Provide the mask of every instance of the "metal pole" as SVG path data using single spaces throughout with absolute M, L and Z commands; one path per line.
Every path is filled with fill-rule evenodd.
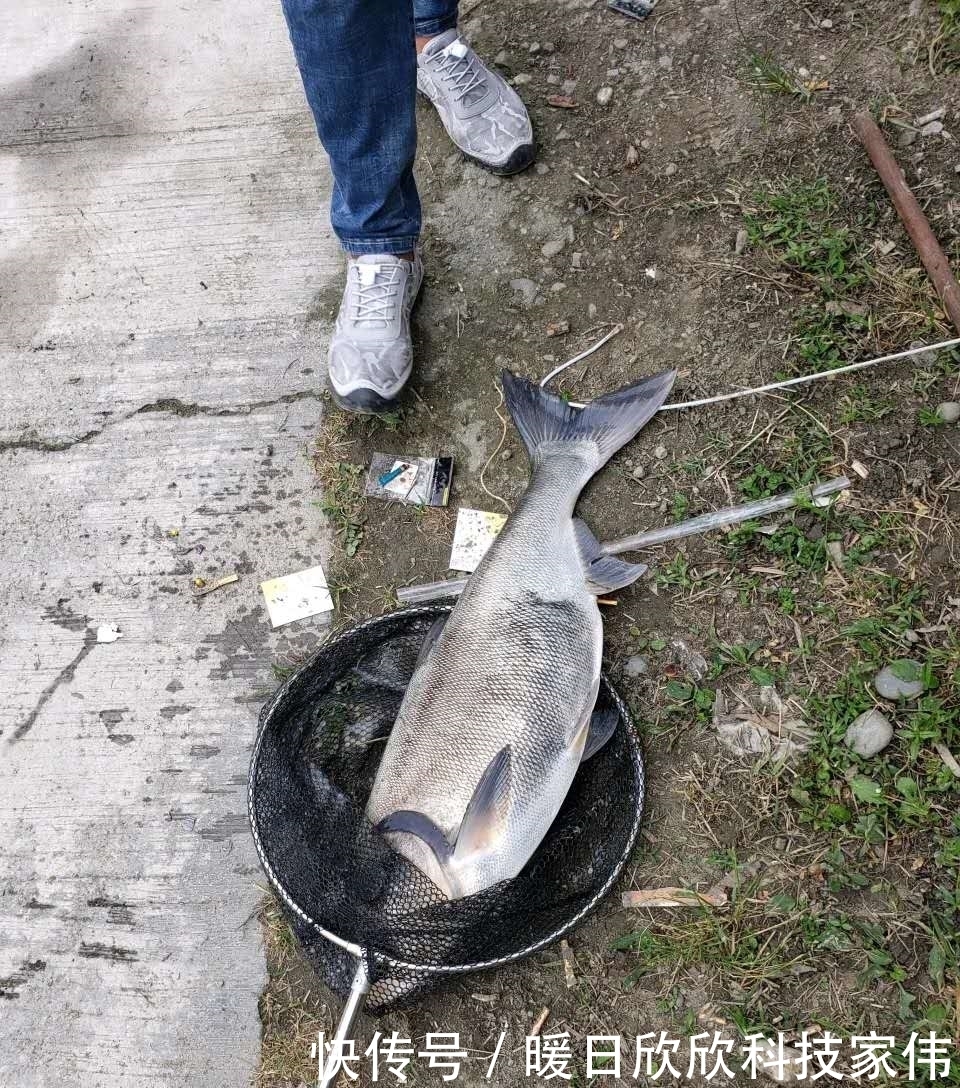
M 600 544 L 602 551 L 607 554 L 616 554 L 632 551 L 699 534 L 790 508 L 806 498 L 813 499 L 822 497 L 850 487 L 851 481 L 844 475 L 808 488 L 738 506 L 726 508 L 682 522 Z
M 853 117 L 853 127 L 867 152 L 942 301 L 944 309 L 955 327 L 960 331 L 960 288 L 944 252 L 932 231 L 928 220 L 904 178 L 899 166 L 882 133 L 868 111 L 862 111 Z
M 352 1035 L 354 1026 L 363 1006 L 366 995 L 369 991 L 371 983 L 365 959 L 361 957 L 334 1036 L 331 1042 L 327 1060 L 324 1064 L 323 1073 L 317 1088 L 332 1088 L 340 1069 L 343 1045 Z

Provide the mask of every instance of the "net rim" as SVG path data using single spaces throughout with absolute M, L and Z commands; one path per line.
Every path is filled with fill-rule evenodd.
M 639 739 L 630 710 L 604 670 L 599 680 L 606 693 L 613 701 L 626 728 L 634 777 L 634 817 L 623 850 L 603 884 L 589 901 L 573 916 L 546 936 L 520 950 L 491 959 L 464 964 L 427 964 L 404 961 L 344 939 L 326 928 L 309 915 L 292 897 L 271 864 L 257 826 L 256 803 L 256 771 L 263 740 L 275 709 L 307 670 L 334 647 L 363 631 L 405 618 L 436 617 L 452 611 L 454 603 L 432 603 L 397 609 L 350 626 L 330 638 L 277 689 L 262 709 L 250 764 L 247 799 L 248 818 L 258 857 L 270 884 L 287 908 L 322 938 L 362 961 L 372 960 L 386 968 L 431 976 L 455 976 L 494 968 L 517 962 L 555 943 L 575 928 L 598 907 L 621 875 L 633 851 L 640 831 L 645 801 L 645 768 Z

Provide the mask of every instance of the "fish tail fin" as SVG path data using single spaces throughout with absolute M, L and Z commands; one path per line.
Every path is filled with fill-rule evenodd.
M 505 369 L 502 380 L 506 405 L 534 464 L 567 445 L 594 442 L 597 452 L 596 471 L 641 430 L 663 404 L 674 382 L 676 371 L 666 371 L 591 401 L 582 408 L 574 408 L 561 398 Z

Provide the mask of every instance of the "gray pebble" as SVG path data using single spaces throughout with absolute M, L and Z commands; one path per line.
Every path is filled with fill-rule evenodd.
M 531 82 L 532 76 L 528 73 L 519 73 L 513 78 L 512 83 L 516 86 L 520 86 L 525 85 Z
M 668 454 L 667 448 L 663 445 L 658 445 L 653 452 L 654 457 L 659 460 L 665 459 Z
M 939 135 L 944 132 L 944 126 L 942 122 L 934 120 L 930 122 L 922 127 L 920 136 L 927 137 Z
M 646 474 L 645 466 L 641 465 L 636 465 L 631 472 L 632 477 L 636 480 L 642 480 Z
M 510 449 L 506 449 L 501 452 L 500 459 L 503 461 L 509 461 L 512 457 L 512 452 Z
M 524 278 L 519 278 L 510 280 L 510 288 L 521 295 L 525 305 L 532 305 L 536 298 L 539 289 L 537 284 L 532 280 Z
M 566 242 L 566 238 L 557 238 L 544 243 L 541 248 L 541 252 L 543 256 L 549 259 L 555 257 L 564 249 Z
M 960 402 L 952 401 L 954 402 L 943 402 L 939 404 L 936 411 L 939 418 L 947 423 L 956 423 L 960 418 Z
M 678 171 L 678 165 L 672 162 L 667 164 L 664 170 L 664 175 L 668 177 L 675 175 Z
M 919 662 L 909 659 L 903 659 L 895 664 L 897 668 L 895 672 L 894 664 L 884 666 L 875 676 L 873 685 L 878 695 L 892 701 L 915 698 L 923 693 L 925 686 L 920 674 L 922 667 Z M 897 671 L 912 678 L 904 679 L 897 675 Z
M 560 293 L 566 289 L 566 284 L 560 281 L 552 283 L 550 290 L 555 293 Z
M 893 728 L 886 716 L 873 708 L 856 717 L 845 732 L 844 743 L 861 757 L 868 758 L 877 754 L 889 744 L 893 737 Z
M 596 97 L 597 102 L 602 106 L 609 104 L 613 95 L 613 88 L 609 86 L 603 86 L 598 91 Z

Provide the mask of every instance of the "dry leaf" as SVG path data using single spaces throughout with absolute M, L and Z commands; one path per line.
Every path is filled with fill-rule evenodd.
M 572 97 L 565 95 L 549 95 L 546 100 L 548 105 L 555 108 L 566 109 L 573 109 L 577 108 L 577 103 Z
M 694 907 L 704 905 L 718 907 L 726 904 L 728 896 L 722 891 L 712 890 L 706 893 L 701 893 L 694 890 L 672 887 L 666 887 L 657 889 L 643 889 L 624 892 L 622 896 L 623 906 L 632 908 L 641 907 Z

